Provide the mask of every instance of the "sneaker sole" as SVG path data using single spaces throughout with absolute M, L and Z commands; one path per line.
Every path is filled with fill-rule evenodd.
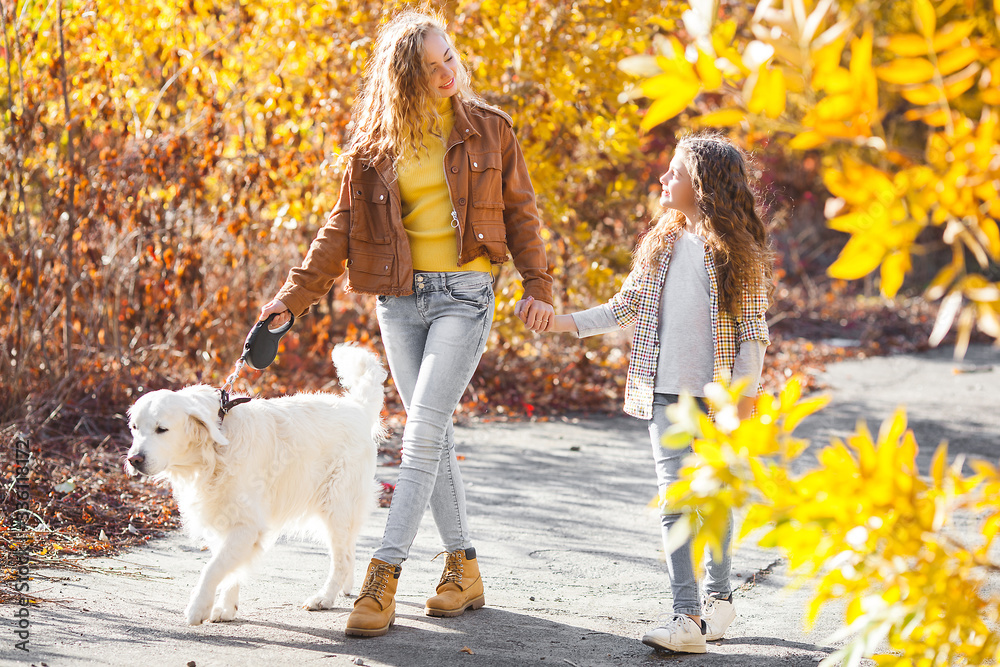
M 345 633 L 347 636 L 360 637 L 376 637 L 385 635 L 394 623 L 395 617 L 394 612 L 387 625 L 381 628 L 359 628 L 345 627 Z
M 668 645 L 649 636 L 645 636 L 641 639 L 642 643 L 655 649 L 683 653 L 707 653 L 707 647 L 703 644 L 688 644 Z
M 467 609 L 477 610 L 485 605 L 485 597 L 481 595 L 460 608 L 454 609 L 441 609 L 429 607 L 425 607 L 425 615 L 435 617 L 456 617 L 462 615 Z

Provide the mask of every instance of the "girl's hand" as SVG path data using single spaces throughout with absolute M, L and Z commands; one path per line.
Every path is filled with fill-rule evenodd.
M 545 329 L 531 329 L 534 331 L 542 331 L 555 333 L 572 332 L 578 331 L 575 321 L 571 315 L 553 315 Z M 518 301 L 515 307 L 515 314 L 523 321 L 527 324 L 528 309 L 534 300 L 531 296 L 527 299 Z
M 552 306 L 544 302 L 534 300 L 534 298 L 530 296 L 526 299 L 519 300 L 515 305 L 515 315 L 524 322 L 527 327 L 533 331 L 538 332 L 545 332 L 550 330 L 555 319 L 555 315 Z
M 291 314 L 288 310 L 287 306 L 281 301 L 277 299 L 274 299 L 262 307 L 259 319 L 262 321 L 272 314 L 277 313 L 277 315 L 268 327 L 270 330 L 278 329 L 291 319 Z
M 737 406 L 737 412 L 740 420 L 749 419 L 752 415 L 756 398 L 752 396 L 741 396 L 738 401 Z

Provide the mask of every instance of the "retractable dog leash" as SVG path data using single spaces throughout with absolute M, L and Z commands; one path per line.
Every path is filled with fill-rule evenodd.
M 220 390 L 221 398 L 221 406 L 218 414 L 221 421 L 234 406 L 251 401 L 251 397 L 240 397 L 230 400 L 229 391 L 246 365 L 255 370 L 264 370 L 273 362 L 277 354 L 279 343 L 282 336 L 290 330 L 295 320 L 294 316 L 289 313 L 291 319 L 284 326 L 272 331 L 268 326 L 279 313 L 273 313 L 263 321 L 258 321 L 250 331 L 245 341 L 242 354 L 236 363 L 233 371 L 227 378 Z

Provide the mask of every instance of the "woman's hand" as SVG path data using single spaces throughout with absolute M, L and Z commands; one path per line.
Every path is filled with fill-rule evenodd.
M 555 318 L 554 311 L 551 305 L 541 301 L 537 301 L 531 296 L 526 299 L 519 300 L 515 305 L 515 315 L 521 319 L 530 330 L 537 332 L 543 332 L 548 331 L 551 327 Z
M 738 417 L 742 420 L 747 419 L 751 417 L 755 406 L 756 397 L 752 396 L 741 396 L 738 401 L 737 408 Z
M 286 305 L 278 299 L 274 299 L 262 307 L 259 319 L 262 321 L 272 314 L 277 314 L 268 327 L 272 331 L 280 328 L 285 324 L 291 320 L 291 314 Z
M 530 297 L 520 300 L 515 304 L 515 314 L 534 332 L 550 332 L 557 333 L 577 331 L 575 320 L 569 315 L 555 315 L 552 307 L 546 303 L 537 301 Z M 537 309 L 532 317 L 532 306 Z M 532 322 L 541 324 L 532 327 Z

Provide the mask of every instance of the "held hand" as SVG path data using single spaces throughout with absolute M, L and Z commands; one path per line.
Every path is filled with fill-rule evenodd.
M 550 330 L 555 318 L 554 311 L 551 305 L 544 302 L 534 300 L 530 295 L 527 299 L 523 299 L 517 302 L 515 306 L 515 313 L 525 324 L 531 330 L 537 332 L 545 332 Z
M 283 302 L 277 299 L 274 299 L 262 307 L 259 320 L 264 320 L 272 314 L 277 313 L 276 317 L 272 321 L 268 328 L 272 330 L 279 329 L 291 319 L 291 314 Z
M 750 418 L 752 415 L 755 404 L 755 397 L 747 396 L 741 396 L 737 404 L 737 411 L 739 419 L 742 420 Z

